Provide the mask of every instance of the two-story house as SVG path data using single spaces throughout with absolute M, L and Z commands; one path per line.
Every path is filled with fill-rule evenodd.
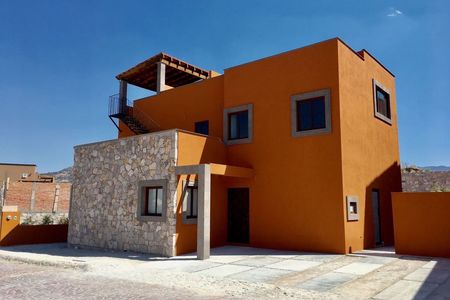
M 118 75 L 120 94 L 110 97 L 109 116 L 117 126 L 119 139 L 75 147 L 73 194 L 70 215 L 69 244 L 148 252 L 171 256 L 197 250 L 198 258 L 208 258 L 210 247 L 229 244 L 268 248 L 344 253 L 394 242 L 390 192 L 401 191 L 401 185 L 394 75 L 366 50 L 354 51 L 341 40 L 335 37 L 329 40 L 226 69 L 223 74 L 205 70 L 163 53 L 157 55 Z M 130 103 L 127 99 L 127 85 L 134 85 L 157 93 Z

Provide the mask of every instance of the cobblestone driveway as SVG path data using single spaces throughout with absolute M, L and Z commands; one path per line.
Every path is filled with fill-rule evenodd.
M 127 252 L 106 252 L 68 248 L 63 244 L 53 244 L 0 248 L 0 258 L 41 264 L 56 265 L 61 268 L 36 266 L 0 261 L 0 297 L 60 299 L 113 298 L 118 299 L 143 298 L 174 299 L 199 298 L 203 299 L 246 298 L 253 298 L 350 299 L 450 299 L 450 259 L 403 256 L 397 255 L 390 249 L 382 249 L 362 252 L 350 255 L 342 255 L 281 251 L 240 247 L 224 247 L 212 249 L 211 259 L 203 261 L 196 260 L 195 254 L 166 258 Z
M 94 276 L 80 271 L 68 270 L 47 266 L 40 266 L 0 260 L 0 299 L 114 299 L 179 299 L 196 298 L 199 296 L 187 290 L 175 289 L 169 289 L 160 285 L 155 285 L 118 279 L 113 279 L 101 276 Z

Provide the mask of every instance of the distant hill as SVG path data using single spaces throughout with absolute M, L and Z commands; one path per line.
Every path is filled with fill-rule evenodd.
M 450 171 L 441 171 L 442 169 L 437 169 L 435 168 L 433 172 L 430 169 L 414 167 L 406 167 L 402 169 L 402 180 L 403 192 L 450 192 Z
M 418 167 L 422 169 L 431 171 L 436 172 L 449 172 L 450 170 L 450 166 L 427 166 L 423 167 Z
M 56 182 L 72 182 L 72 167 L 67 167 L 69 168 L 65 168 L 59 171 L 46 173 L 41 175 L 47 175 L 52 176 L 54 177 Z

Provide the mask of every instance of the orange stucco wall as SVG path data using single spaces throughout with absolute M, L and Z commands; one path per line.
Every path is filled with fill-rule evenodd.
M 393 215 L 395 234 L 395 244 L 396 252 L 400 254 L 446 257 L 450 257 L 450 224 L 449 220 L 450 202 L 450 193 L 427 193 L 392 193 L 393 209 Z
M 389 192 L 398 190 L 400 186 L 396 115 L 394 78 L 370 57 L 362 59 L 337 38 L 224 70 L 224 75 L 163 92 L 157 95 L 136 101 L 135 106 L 144 111 L 164 129 L 178 128 L 193 131 L 195 121 L 209 120 L 211 136 L 223 138 L 223 109 L 253 103 L 253 139 L 252 143 L 226 146 L 221 153 L 207 149 L 204 137 L 180 134 L 179 153 L 179 165 L 207 162 L 221 163 L 218 159 L 229 165 L 253 168 L 256 175 L 251 179 L 213 178 L 212 197 L 212 244 L 226 242 L 226 192 L 229 187 L 248 187 L 250 191 L 250 245 L 259 247 L 344 253 L 371 245 L 373 238 L 367 218 L 363 215 L 359 221 L 350 223 L 346 221 L 345 195 L 359 195 L 364 210 L 368 191 L 372 186 L 380 189 L 385 200 L 382 226 L 388 243 L 392 241 L 392 227 Z M 331 112 L 332 128 L 331 133 L 294 138 L 291 134 L 291 96 L 323 89 L 331 89 Z M 373 76 L 392 90 L 393 125 L 389 127 L 374 117 L 373 106 L 372 81 Z M 195 225 L 181 225 L 181 216 L 177 222 L 177 251 L 181 253 L 190 250 L 195 250 Z M 126 136 L 133 133 L 123 130 L 118 136 Z
M 228 146 L 228 164 L 233 165 L 253 167 L 256 173 L 254 180 L 248 183 L 250 190 L 250 244 L 260 247 L 337 252 L 344 252 L 344 227 L 342 220 L 343 208 L 340 201 L 342 192 L 341 157 L 340 148 L 337 39 L 310 46 L 225 70 L 224 95 L 224 107 L 228 108 L 253 102 L 253 143 Z M 298 138 L 291 137 L 290 107 L 291 95 L 331 88 L 332 133 Z M 230 187 L 248 185 L 242 180 L 229 179 Z
M 0 212 L 0 246 L 6 246 L 43 243 L 60 243 L 67 241 L 68 224 L 46 225 L 27 225 L 19 224 L 20 220 L 20 212 Z
M 369 55 L 365 52 L 362 58 L 357 55 L 343 43 L 339 43 L 339 87 L 341 130 L 342 171 L 343 177 L 343 204 L 345 208 L 345 195 L 359 196 L 359 205 L 360 217 L 359 221 L 346 222 L 344 216 L 346 239 L 346 249 L 357 250 L 374 247 L 374 228 L 373 224 L 371 194 L 372 189 L 378 189 L 380 193 L 381 235 L 383 242 L 387 245 L 393 244 L 392 210 L 390 192 L 395 191 L 401 191 L 401 182 L 396 103 L 394 77 Z M 388 124 L 374 116 L 373 78 L 390 91 L 392 125 Z
M 134 102 L 134 106 L 139 110 L 144 112 L 154 120 L 162 130 L 167 129 L 178 128 L 190 131 L 194 131 L 195 122 L 209 120 L 209 132 L 211 136 L 222 137 L 223 95 L 223 76 L 219 76 L 188 85 L 165 91 L 157 95 L 141 99 Z M 128 128 L 124 128 L 124 130 L 120 132 L 119 137 L 129 136 L 134 134 Z M 122 124 L 123 128 L 127 126 Z

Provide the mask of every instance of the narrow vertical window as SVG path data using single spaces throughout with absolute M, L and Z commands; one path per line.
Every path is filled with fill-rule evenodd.
M 391 103 L 390 94 L 388 90 L 386 89 L 380 84 L 373 80 L 374 98 L 374 103 L 375 117 L 384 121 L 389 124 L 393 123 L 392 122 L 391 113 Z
M 198 188 L 195 186 L 191 186 L 187 187 L 187 194 L 188 192 L 187 198 L 188 202 L 187 209 L 187 216 L 186 216 L 188 219 L 197 218 L 198 212 L 197 213 L 198 205 Z

